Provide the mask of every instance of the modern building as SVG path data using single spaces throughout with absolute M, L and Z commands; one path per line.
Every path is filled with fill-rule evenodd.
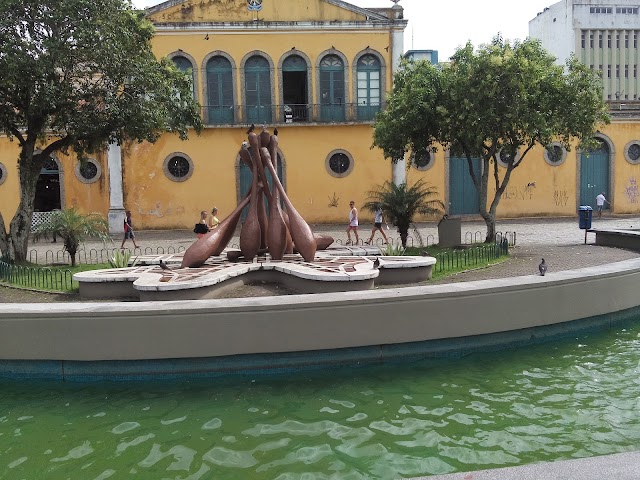
M 422 60 L 426 60 L 434 65 L 438 65 L 438 50 L 408 50 L 403 56 L 405 59 L 417 61 Z
M 613 101 L 637 100 L 640 96 L 640 47 L 639 43 L 640 25 L 639 4 L 634 0 L 563 0 L 545 9 L 529 22 L 529 36 L 540 40 L 543 46 L 556 57 L 559 64 L 563 64 L 573 54 L 582 62 L 597 71 L 601 72 L 604 98 Z

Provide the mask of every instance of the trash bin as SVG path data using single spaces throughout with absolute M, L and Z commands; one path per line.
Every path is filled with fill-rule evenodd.
M 579 228 L 586 230 L 591 229 L 592 223 L 592 218 L 593 210 L 591 206 L 579 206 Z

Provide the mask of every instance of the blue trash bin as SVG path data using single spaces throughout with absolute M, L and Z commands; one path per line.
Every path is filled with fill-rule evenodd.
M 593 210 L 591 206 L 579 206 L 579 228 L 586 230 L 591 229 L 592 223 L 592 218 Z

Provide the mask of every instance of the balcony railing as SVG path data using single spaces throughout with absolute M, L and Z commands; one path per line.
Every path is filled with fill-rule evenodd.
M 208 125 L 231 125 L 262 124 L 321 123 L 325 124 L 334 123 L 348 123 L 359 122 L 368 123 L 373 121 L 377 112 L 382 109 L 383 105 L 365 105 L 353 104 L 293 104 L 250 106 L 235 105 L 213 106 L 202 106 L 204 123 Z

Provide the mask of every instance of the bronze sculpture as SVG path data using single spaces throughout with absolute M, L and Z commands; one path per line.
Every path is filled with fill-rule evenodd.
M 308 262 L 314 261 L 316 249 L 326 249 L 334 240 L 330 237 L 315 234 L 290 201 L 277 175 L 277 154 L 278 142 L 277 129 L 272 136 L 264 125 L 262 132 L 257 136 L 251 127 L 248 132 L 248 142 L 243 142 L 239 155 L 241 161 L 252 170 L 252 181 L 251 186 L 245 197 L 231 214 L 221 222 L 217 228 L 192 244 L 183 255 L 182 267 L 200 267 L 211 256 L 220 255 L 232 238 L 244 207 L 249 204 L 248 213 L 240 232 L 240 253 L 231 256 L 235 259 L 241 256 L 250 261 L 257 255 L 267 251 L 274 260 L 281 260 L 285 254 L 293 253 L 294 249 Z M 266 171 L 270 171 L 273 181 L 272 191 L 267 181 Z M 264 202 L 265 196 L 269 206 L 268 218 Z M 283 210 L 280 202 L 284 204 Z

